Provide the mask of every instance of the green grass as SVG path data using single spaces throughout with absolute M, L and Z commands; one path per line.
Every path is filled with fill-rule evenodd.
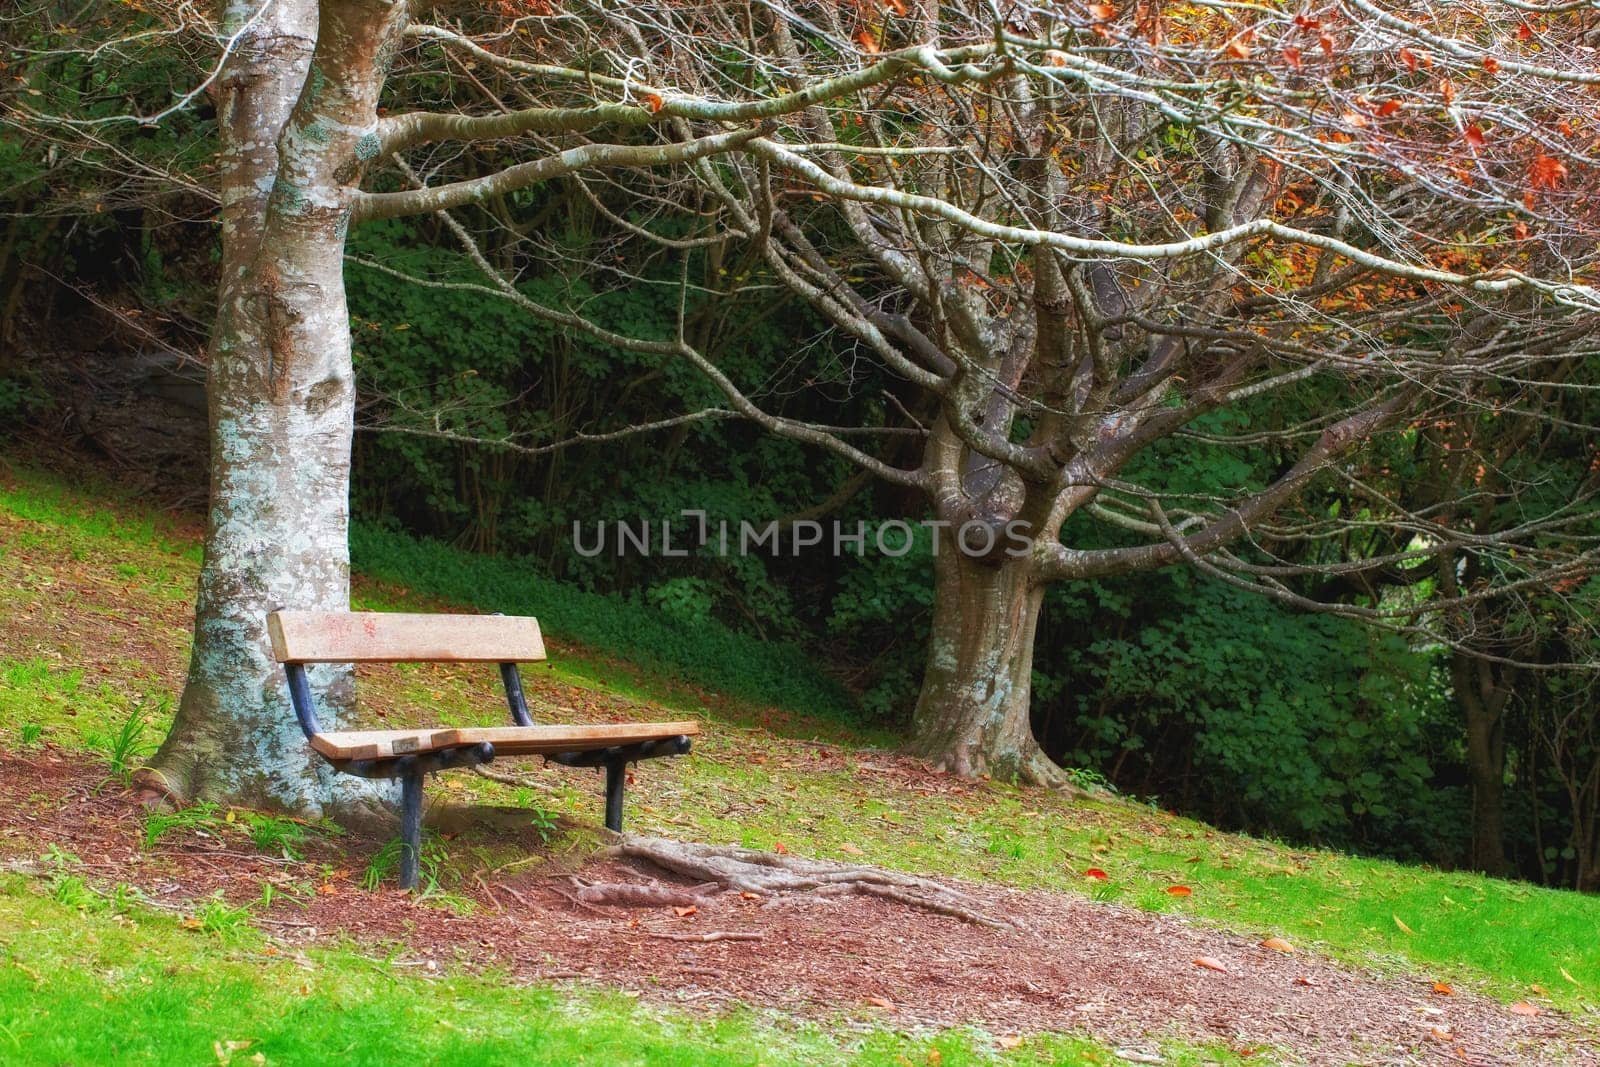
M 678 836 L 770 847 L 778 840 L 795 853 L 853 858 L 913 871 L 939 871 L 974 880 L 1076 892 L 1147 910 L 1178 913 L 1255 936 L 1281 936 L 1297 946 L 1386 970 L 1409 969 L 1508 999 L 1531 998 L 1571 1008 L 1600 1006 L 1600 898 L 1478 876 L 1294 848 L 1217 831 L 1203 824 L 1122 801 L 1065 802 L 1038 791 L 990 785 L 961 796 L 876 787 L 871 754 L 846 753 L 846 765 L 821 767 L 778 742 L 719 738 L 714 730 L 701 746 L 708 755 L 645 789 L 651 819 Z M 1084 877 L 1091 867 L 1107 872 L 1104 883 Z M 1168 888 L 1188 886 L 1191 896 L 1173 896 Z M 862 851 L 861 857 L 839 851 L 846 843 Z M 721 758 L 729 748 L 743 754 L 743 760 Z
M 824 675 L 798 646 L 780 642 L 766 642 L 710 621 L 689 625 L 644 606 L 588 592 L 547 578 L 520 561 L 469 553 L 358 522 L 351 534 L 352 566 L 369 577 L 403 586 L 410 591 L 491 612 L 536 615 L 545 629 L 591 650 L 626 660 L 634 668 L 659 679 L 688 683 L 747 701 L 849 719 L 850 703 L 843 689 Z
M 968 788 L 931 775 L 926 781 L 887 780 L 878 768 L 881 737 L 847 729 L 836 720 L 778 716 L 763 707 L 719 702 L 643 669 L 615 685 L 611 660 L 581 652 L 562 655 L 538 680 L 560 683 L 570 704 L 611 697 L 653 705 L 639 714 L 700 716 L 709 723 L 691 759 L 641 764 L 629 807 L 631 827 L 691 839 L 785 846 L 790 850 L 1015 886 L 1064 890 L 1145 909 L 1175 912 L 1255 937 L 1282 936 L 1299 947 L 1386 970 L 1408 969 L 1456 985 L 1596 1015 L 1600 1008 L 1600 899 L 1504 881 L 1290 847 L 1217 831 L 1199 823 L 1122 801 L 1070 802 L 1052 794 L 991 784 Z M 85 735 L 114 729 L 135 708 L 170 690 L 182 662 L 187 622 L 166 591 L 124 591 L 119 567 L 164 574 L 188 596 L 197 559 L 191 542 L 158 519 L 106 511 L 100 498 L 75 495 L 39 476 L 0 484 L 0 514 L 19 516 L 30 547 L 0 549 L 0 614 L 57 612 L 40 634 L 54 649 L 9 650 L 0 633 L 0 738 L 20 745 L 25 727 L 58 744 L 82 750 Z M 432 666 L 401 670 L 374 681 L 380 704 L 446 722 L 499 722 L 504 714 L 492 671 L 447 671 Z M 550 842 L 552 851 L 582 849 L 598 816 L 598 790 L 591 774 L 534 772 L 557 790 L 528 796 L 466 775 L 443 776 L 436 796 L 527 804 L 566 821 Z M 169 661 L 165 680 L 147 661 L 113 647 L 88 648 L 71 631 L 82 611 L 118 612 L 160 633 Z M 529 861 L 493 845 L 465 840 L 447 842 L 454 869 Z M 362 602 L 379 608 L 438 605 L 420 591 L 365 586 Z M 557 639 L 571 638 L 537 602 L 482 605 L 539 613 Z M 84 592 L 64 606 L 57 594 L 78 571 Z M 1108 872 L 1108 881 L 1091 883 L 1082 873 L 1091 866 Z M 827 736 L 828 746 L 795 743 L 794 736 Z M 759 724 L 777 718 L 787 738 Z M 151 734 L 158 737 L 166 722 L 153 714 Z M 1181 884 L 1193 895 L 1174 897 L 1166 889 Z M 29 552 L 26 567 L 3 552 Z
M 403 1062 L 526 1065 L 798 1065 L 849 1064 L 873 1067 L 934 1064 L 951 1067 L 980 1064 L 1113 1064 L 1106 1046 L 1070 1037 L 1032 1035 L 1016 1050 L 1001 1053 L 993 1037 L 973 1030 L 910 1036 L 876 1028 L 801 1026 L 749 1011 L 693 1012 L 654 1007 L 626 993 L 518 984 L 497 973 L 470 974 L 448 967 L 437 972 L 349 949 L 295 951 L 278 947 L 247 923 L 243 909 L 209 901 L 192 916 L 166 915 L 62 879 L 48 896 L 27 880 L 14 875 L 0 880 L 0 1059 L 7 1064 L 390 1064 Z M 1166 1062 L 1177 1067 L 1244 1062 L 1222 1047 L 1165 1047 Z

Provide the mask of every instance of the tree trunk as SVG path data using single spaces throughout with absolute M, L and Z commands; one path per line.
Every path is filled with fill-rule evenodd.
M 973 559 L 948 544 L 935 555 L 935 607 L 926 668 L 914 718 L 913 752 L 931 760 L 943 769 L 964 777 L 989 776 L 1051 786 L 1070 784 L 1063 771 L 1047 757 L 1032 734 L 1030 715 L 1031 676 L 1035 631 L 1045 589 L 1032 581 L 1030 560 L 1013 558 L 997 564 Z
M 388 787 L 337 775 L 311 753 L 292 712 L 281 667 L 272 659 L 264 617 L 276 608 L 348 610 L 348 477 L 355 397 L 343 280 L 343 251 L 360 159 L 371 155 L 384 51 L 401 29 L 405 5 L 369 0 L 275 0 L 262 24 L 231 63 L 219 90 L 219 127 L 222 132 L 222 279 L 209 365 L 211 497 L 189 674 L 172 731 L 154 760 L 152 784 L 179 802 L 206 799 L 277 808 L 312 816 L 375 798 Z M 324 727 L 333 729 L 355 701 L 350 669 L 325 667 L 311 672 Z
M 1468 772 L 1472 787 L 1472 865 L 1474 869 L 1493 875 L 1503 875 L 1507 867 L 1504 845 L 1504 790 L 1505 766 L 1504 711 L 1514 678 L 1509 668 L 1497 673 L 1488 662 L 1457 651 L 1452 658 L 1452 682 L 1465 717 Z

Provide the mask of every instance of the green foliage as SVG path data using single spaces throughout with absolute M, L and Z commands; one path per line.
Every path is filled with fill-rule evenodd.
M 442 905 L 459 914 L 469 914 L 477 907 L 473 899 L 448 891 L 443 880 L 452 874 L 449 853 L 439 835 L 424 829 L 418 860 L 418 883 L 414 892 L 419 899 Z M 371 859 L 362 876 L 361 887 L 371 892 L 394 884 L 405 846 L 401 839 L 395 838 L 386 843 Z
M 220 810 L 214 803 L 202 802 L 187 807 L 168 812 L 154 810 L 146 815 L 143 825 L 143 847 L 148 851 L 165 835 L 174 830 L 218 832 L 224 821 Z
M 259 851 L 283 855 L 287 858 L 298 859 L 302 857 L 302 848 L 309 835 L 306 826 L 299 821 L 283 816 L 260 812 L 247 811 L 242 814 L 242 820 L 253 844 Z
M 111 774 L 125 784 L 129 783 L 142 758 L 153 753 L 156 747 L 150 728 L 150 720 L 142 703 L 133 707 L 114 730 L 104 732 L 95 730 L 86 731 L 84 737 L 85 745 L 91 750 L 104 755 L 109 763 Z M 170 697 L 163 697 L 163 710 L 170 706 Z
M 250 905 L 230 906 L 219 891 L 199 907 L 194 918 L 204 932 L 224 938 L 233 938 L 248 929 L 250 914 Z

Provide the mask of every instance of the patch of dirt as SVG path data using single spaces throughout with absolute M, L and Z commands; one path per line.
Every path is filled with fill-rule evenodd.
M 1548 1009 L 1528 1018 L 1493 1000 L 1465 993 L 1441 996 L 1424 977 L 1381 977 L 1303 954 L 1289 955 L 1179 919 L 1056 894 L 947 882 L 977 910 L 1007 920 L 997 929 L 876 896 L 718 892 L 642 862 L 602 855 L 558 871 L 531 831 L 504 824 L 489 831 L 495 845 L 525 847 L 538 862 L 469 874 L 461 891 L 479 906 L 468 916 L 389 890 L 370 893 L 358 888 L 359 871 L 380 843 L 352 836 L 312 844 L 304 863 L 260 855 L 238 836 L 175 831 L 149 852 L 140 850 L 140 811 L 127 796 L 68 754 L 46 749 L 28 758 L 0 757 L 0 850 L 30 859 L 51 843 L 85 858 L 84 873 L 101 883 L 130 881 L 159 905 L 181 910 L 219 890 L 234 903 L 258 898 L 263 880 L 309 887 L 302 900 L 286 900 L 254 920 L 292 946 L 350 937 L 358 943 L 404 946 L 412 961 L 446 968 L 494 966 L 527 980 L 572 979 L 631 989 L 658 1000 L 698 1005 L 751 1004 L 829 1021 L 865 1018 L 896 1026 L 976 1025 L 998 1034 L 1074 1030 L 1125 1046 L 1148 1047 L 1162 1036 L 1224 1041 L 1237 1050 L 1277 1049 L 1314 1064 L 1600 1064 L 1588 1035 L 1573 1020 Z M 639 899 L 679 900 L 677 905 L 610 906 L 582 889 L 591 883 L 640 887 Z M 447 811 L 468 841 L 482 832 L 494 809 Z M 1196 965 L 1204 957 L 1224 970 Z

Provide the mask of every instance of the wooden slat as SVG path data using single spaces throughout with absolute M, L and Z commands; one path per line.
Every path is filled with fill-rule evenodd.
M 267 623 L 276 658 L 281 662 L 393 662 L 416 661 L 526 662 L 546 659 L 537 620 L 529 617 L 387 613 L 283 612 L 269 614 Z
M 695 721 L 596 725 L 543 725 L 528 727 L 495 727 L 404 730 L 340 731 L 316 735 L 311 742 L 319 753 L 331 760 L 376 759 L 429 752 L 487 741 L 493 744 L 497 755 L 540 755 L 589 750 L 684 735 L 697 736 L 700 728 Z

